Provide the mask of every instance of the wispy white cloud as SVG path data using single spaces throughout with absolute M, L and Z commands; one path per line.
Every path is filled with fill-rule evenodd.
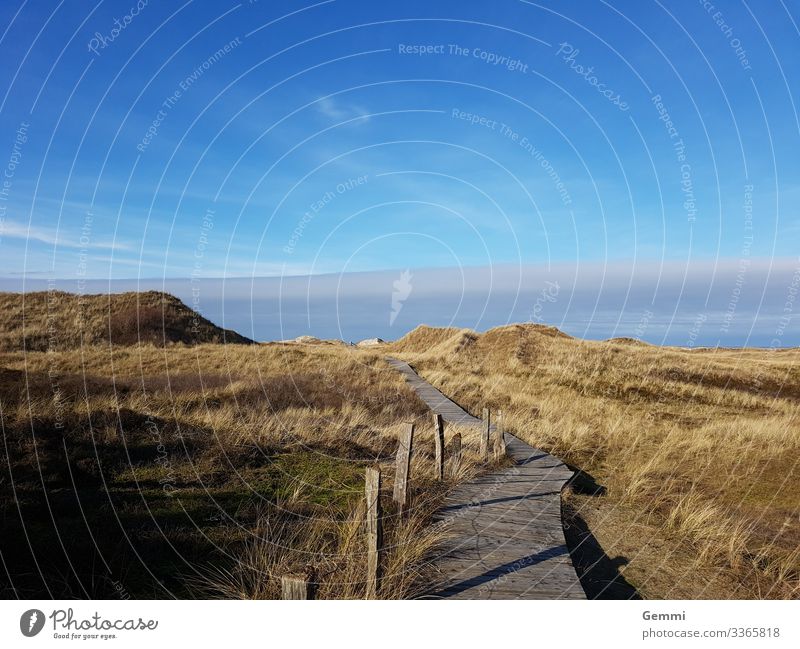
M 90 237 L 85 241 L 71 239 L 60 234 L 58 230 L 51 228 L 45 228 L 21 223 L 9 220 L 3 220 L 0 224 L 0 242 L 5 238 L 19 239 L 31 241 L 36 241 L 50 245 L 69 248 L 85 249 L 132 250 L 131 246 L 121 241 L 94 240 Z
M 347 104 L 333 99 L 329 97 L 324 97 L 319 100 L 316 105 L 318 111 L 323 115 L 331 119 L 336 120 L 343 121 L 359 117 L 363 118 L 363 121 L 369 121 L 369 112 L 361 106 L 354 104 Z

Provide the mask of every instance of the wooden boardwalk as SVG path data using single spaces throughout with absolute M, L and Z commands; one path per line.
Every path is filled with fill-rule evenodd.
M 404 375 L 407 381 L 420 398 L 427 404 L 432 411 L 441 414 L 445 422 L 464 425 L 472 425 L 479 426 L 482 420 L 471 415 L 419 376 L 406 362 L 392 358 L 385 358 L 389 365 Z
M 509 456 L 516 461 L 514 465 L 479 477 L 452 490 L 438 516 L 452 535 L 435 560 L 443 580 L 431 595 L 437 598 L 472 599 L 586 599 L 571 561 L 564 535 L 561 518 L 561 489 L 573 474 L 560 460 L 523 442 L 506 432 L 505 439 Z M 470 415 L 423 379 L 405 362 L 388 357 L 387 362 L 405 376 L 411 386 L 433 411 L 442 414 L 444 421 L 465 425 L 482 425 L 481 420 Z

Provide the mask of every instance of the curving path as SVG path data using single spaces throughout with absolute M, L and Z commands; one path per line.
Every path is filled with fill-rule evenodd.
M 561 518 L 561 489 L 573 474 L 560 460 L 523 442 L 512 435 L 505 433 L 508 455 L 515 461 L 514 465 L 479 477 L 452 490 L 439 513 L 439 520 L 446 523 L 452 535 L 435 561 L 442 575 L 442 583 L 432 595 L 439 598 L 478 599 L 586 599 L 571 561 L 564 535 Z M 470 415 L 419 376 L 406 362 L 387 357 L 388 364 L 403 374 L 410 385 L 434 412 L 440 413 L 445 421 L 462 425 L 481 425 L 481 420 Z

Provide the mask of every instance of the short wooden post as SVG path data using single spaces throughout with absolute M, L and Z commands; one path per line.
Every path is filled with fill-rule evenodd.
M 366 599 L 376 599 L 379 591 L 381 575 L 380 557 L 382 550 L 382 523 L 380 497 L 381 481 L 380 467 L 369 467 L 366 469 L 365 484 L 366 509 L 367 553 Z
M 444 425 L 442 415 L 434 412 L 434 430 L 435 458 L 434 477 L 438 480 L 443 480 L 444 476 Z
M 490 422 L 491 414 L 489 408 L 483 408 L 482 426 L 480 444 L 480 452 L 481 458 L 485 460 L 488 459 L 489 440 L 490 430 Z
M 462 438 L 460 433 L 457 433 L 453 436 L 452 443 L 451 475 L 455 477 L 459 469 L 461 461 L 462 447 Z
M 300 574 L 291 574 L 283 575 L 281 579 L 282 595 L 282 600 L 308 600 L 314 598 L 313 586 L 310 582 L 310 573 L 302 573 Z
M 393 493 L 393 499 L 398 505 L 402 514 L 407 504 L 407 496 L 414 429 L 414 424 L 409 423 L 400 438 L 396 458 L 396 466 L 395 479 Z
M 504 417 L 502 409 L 496 412 L 495 421 L 494 450 L 495 456 L 498 459 L 506 455 L 506 448 L 504 436 Z

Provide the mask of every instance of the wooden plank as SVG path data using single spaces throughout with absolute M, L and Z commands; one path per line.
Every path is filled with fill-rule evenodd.
M 281 576 L 282 600 L 306 600 L 313 599 L 314 593 L 313 585 L 310 580 L 310 573 L 306 573 L 288 574 Z
M 504 433 L 504 425 L 503 412 L 499 409 L 496 414 L 495 421 L 493 444 L 495 459 L 500 459 L 506 455 L 506 447 Z
M 399 444 L 396 456 L 396 465 L 394 486 L 393 493 L 393 499 L 397 504 L 401 513 L 405 510 L 407 503 L 408 487 L 408 483 L 410 475 L 410 465 L 413 441 L 414 429 L 414 424 L 408 423 L 400 437 Z
M 436 480 L 443 480 L 444 476 L 444 423 L 441 413 L 434 413 L 434 445 L 435 449 L 434 458 L 434 476 Z
M 484 407 L 482 413 L 482 424 L 480 440 L 480 455 L 484 460 L 488 459 L 488 453 L 491 421 L 491 414 L 489 408 Z
M 381 507 L 380 500 L 381 476 L 380 467 L 367 467 L 365 478 L 366 516 L 367 548 L 367 566 L 366 599 L 376 599 L 380 590 L 381 568 L 381 556 L 383 541 Z
M 461 433 L 456 433 L 453 437 L 451 444 L 452 445 L 451 456 L 451 464 L 450 466 L 451 476 L 455 477 L 460 469 L 462 452 L 462 440 Z

